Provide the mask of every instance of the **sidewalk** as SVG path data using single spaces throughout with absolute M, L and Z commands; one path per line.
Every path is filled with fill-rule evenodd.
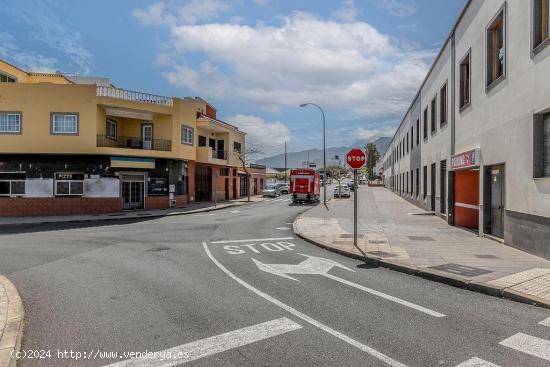
M 218 202 L 215 206 L 213 202 L 207 202 L 193 203 L 183 208 L 172 208 L 156 210 L 143 210 L 125 211 L 107 214 L 68 215 L 60 216 L 41 216 L 19 217 L 0 217 L 0 227 L 13 227 L 22 225 L 52 223 L 60 223 L 115 220 L 125 219 L 150 218 L 206 212 L 249 204 L 246 197 L 238 199 Z M 266 200 L 262 196 L 257 195 L 250 198 L 250 203 L 260 202 Z
M 15 287 L 7 278 L 0 276 L 0 367 L 14 367 L 17 361 L 11 357 L 14 351 L 19 351 L 23 325 L 23 319 L 24 313 L 22 303 L 19 295 Z
M 353 246 L 353 199 L 331 200 L 328 204 L 328 210 L 321 204 L 299 216 L 294 223 L 294 230 L 297 235 L 320 246 L 355 258 L 364 259 L 364 255 L 385 267 L 464 288 L 550 308 L 550 261 L 526 253 L 459 228 L 447 225 L 445 221 L 418 208 L 386 189 L 378 187 L 361 187 L 359 192 L 358 227 L 358 248 Z

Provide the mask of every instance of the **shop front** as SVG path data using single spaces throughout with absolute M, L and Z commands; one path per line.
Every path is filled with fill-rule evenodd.
M 451 156 L 451 169 L 449 173 L 449 223 L 459 227 L 467 228 L 477 230 L 479 229 L 480 193 L 480 152 L 478 148 Z

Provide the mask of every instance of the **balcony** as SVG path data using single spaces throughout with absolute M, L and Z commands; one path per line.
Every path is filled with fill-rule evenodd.
M 137 137 L 117 136 L 116 138 L 108 137 L 105 135 L 97 135 L 97 147 L 123 148 L 128 149 L 154 150 L 157 151 L 172 151 L 172 140 L 157 139 L 153 139 L 148 141 L 143 140 L 141 137 Z
M 106 97 L 124 100 L 127 101 L 139 102 L 152 104 L 164 106 L 173 106 L 173 99 L 169 97 L 156 95 L 145 93 L 133 91 L 126 90 L 118 88 L 103 86 L 97 86 L 97 97 Z
M 215 159 L 227 160 L 228 158 L 228 151 L 216 151 L 212 150 L 212 158 Z

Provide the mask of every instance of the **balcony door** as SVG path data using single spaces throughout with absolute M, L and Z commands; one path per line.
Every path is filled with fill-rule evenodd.
M 148 123 L 149 124 L 142 124 L 142 145 L 143 149 L 150 150 L 152 149 L 153 135 L 153 125 Z
M 225 150 L 224 144 L 224 140 L 217 140 L 217 158 L 220 159 L 225 159 L 225 154 L 224 150 Z

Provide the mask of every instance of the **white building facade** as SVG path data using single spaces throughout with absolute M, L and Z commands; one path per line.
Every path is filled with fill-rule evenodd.
M 466 5 L 435 61 L 382 159 L 385 185 L 414 204 L 436 213 L 453 225 L 463 227 L 543 257 L 550 258 L 550 0 L 470 0 Z

